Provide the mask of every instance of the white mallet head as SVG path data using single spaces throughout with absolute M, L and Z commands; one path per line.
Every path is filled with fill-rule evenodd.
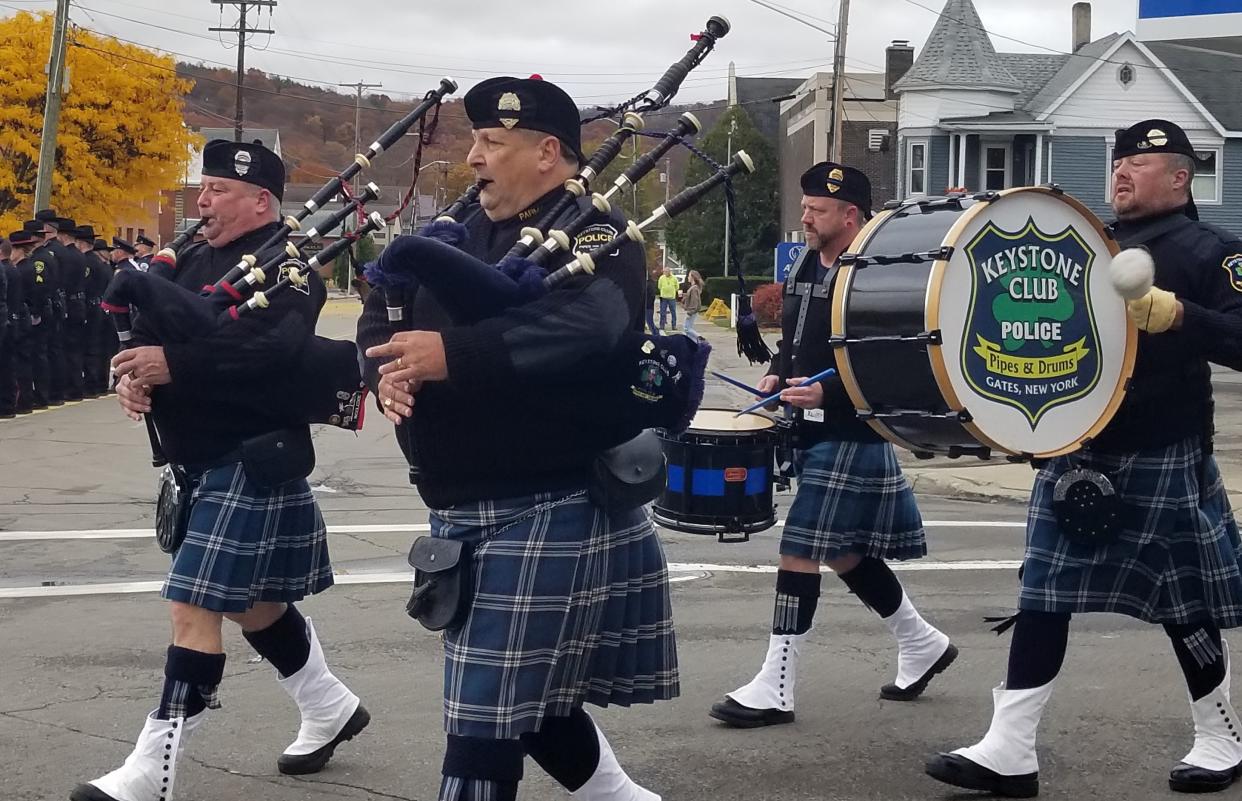
M 1128 301 L 1137 299 L 1146 295 L 1153 288 L 1155 267 L 1154 262 L 1148 250 L 1140 247 L 1126 249 L 1113 259 L 1109 268 L 1111 281 L 1115 289 L 1122 298 Z

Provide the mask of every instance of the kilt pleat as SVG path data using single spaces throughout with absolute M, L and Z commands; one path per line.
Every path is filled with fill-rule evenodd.
M 1028 512 L 1026 549 L 1019 601 L 1020 608 L 1051 612 L 1115 612 L 1153 623 L 1193 623 L 1209 618 L 1225 629 L 1242 625 L 1242 576 L 1239 532 L 1214 458 L 1202 454 L 1197 437 L 1168 446 L 1128 455 L 1100 454 L 1052 459 L 1036 476 Z M 1061 536 L 1053 507 L 1053 491 L 1060 474 L 1080 464 L 1108 474 L 1123 501 L 1122 530 L 1117 540 L 1103 545 L 1080 544 Z M 1200 464 L 1204 458 L 1203 475 L 1200 483 Z
M 911 488 L 901 470 L 892 446 L 886 443 L 872 443 L 827 441 L 799 452 L 795 462 L 798 478 L 797 491 L 785 522 L 780 545 L 780 554 L 823 561 L 837 558 L 850 553 L 890 560 L 916 559 L 926 555 L 926 543 L 921 517 Z
M 161 593 L 164 598 L 220 612 L 242 612 L 259 602 L 294 602 L 329 588 L 333 582 L 325 524 L 306 480 L 291 482 L 272 490 L 261 490 L 250 481 L 240 463 L 210 469 L 195 479 L 186 538 L 172 558 L 172 564 Z
M 481 502 L 431 512 L 432 536 L 465 540 L 473 544 L 474 602 L 461 627 L 445 631 L 445 729 L 450 734 L 508 740 L 537 729 L 545 716 L 562 716 L 583 703 L 626 706 L 677 697 L 679 682 L 666 559 L 646 509 L 608 516 L 588 501 L 583 492 Z

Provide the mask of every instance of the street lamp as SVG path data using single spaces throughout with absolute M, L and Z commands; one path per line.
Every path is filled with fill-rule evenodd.
M 412 189 L 413 195 L 412 213 L 411 220 L 411 231 L 417 226 L 419 201 L 418 182 L 422 171 L 434 166 L 443 165 L 450 165 L 451 162 L 444 160 L 436 160 L 421 166 L 413 176 L 413 185 Z

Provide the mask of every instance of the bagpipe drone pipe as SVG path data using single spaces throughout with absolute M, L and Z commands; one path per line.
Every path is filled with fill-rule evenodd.
M 376 212 L 366 216 L 360 226 L 308 258 L 303 249 L 337 228 L 352 215 L 363 215 L 366 203 L 378 197 L 378 188 L 371 184 L 303 236 L 296 246 L 288 237 L 301 228 L 301 222 L 345 190 L 346 184 L 375 157 L 389 148 L 458 86 L 447 77 L 413 110 L 383 133 L 365 154 L 359 154 L 348 167 L 318 190 L 297 215 L 289 217 L 253 254 L 246 255 L 220 281 L 198 293 L 157 274 L 118 270 L 104 295 L 102 306 L 112 317 L 123 348 L 134 344 L 132 311 L 136 311 L 145 344 L 183 343 L 203 338 L 257 310 L 267 308 L 274 298 L 293 287 L 305 289 L 312 273 L 344 253 L 358 238 L 385 227 L 386 220 Z M 366 389 L 360 374 L 355 343 L 309 335 L 291 363 L 280 366 L 280 380 L 252 387 L 252 405 L 277 409 L 293 423 L 322 423 L 357 431 L 362 426 Z M 279 336 L 305 323 L 287 314 L 272 325 L 270 335 Z M 159 254 L 162 269 L 175 276 L 177 249 L 169 248 Z M 280 273 L 280 279 L 266 289 L 268 276 Z
M 578 253 L 571 261 L 549 274 L 540 263 L 557 249 L 569 251 L 568 237 L 553 237 L 525 258 L 508 256 L 496 267 L 458 249 L 455 245 L 431 236 L 398 237 L 366 270 L 366 279 L 389 295 L 390 319 L 396 305 L 404 306 L 404 301 L 392 301 L 391 296 L 406 297 L 419 290 L 431 292 L 455 324 L 467 325 L 534 302 L 575 280 L 590 280 L 598 264 L 628 243 L 642 244 L 643 230 L 660 221 L 673 218 L 738 173 L 753 171 L 753 163 L 744 151 L 737 152 L 732 161 L 709 178 L 673 196 L 640 223 L 630 221 L 623 232 L 586 253 Z M 626 331 L 604 356 L 573 367 L 573 380 L 562 389 L 574 400 L 565 407 L 623 422 L 636 429 L 657 428 L 680 431 L 687 427 L 702 398 L 704 373 L 710 348 L 706 342 L 685 335 L 653 336 L 637 331 Z M 597 218 L 600 210 L 592 205 L 568 223 L 567 228 L 577 227 L 582 217 Z

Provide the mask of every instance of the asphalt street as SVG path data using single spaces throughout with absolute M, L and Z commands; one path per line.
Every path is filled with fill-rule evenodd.
M 1021 503 L 921 495 L 931 555 L 898 568 L 906 589 L 929 619 L 951 635 L 961 650 L 960 660 L 915 703 L 880 701 L 877 689 L 895 675 L 896 649 L 884 625 L 829 575 L 798 682 L 796 724 L 762 730 L 732 731 L 707 718 L 712 701 L 750 678 L 763 657 L 771 615 L 777 528 L 741 544 L 721 544 L 708 537 L 662 532 L 671 570 L 682 673 L 682 697 L 656 706 L 594 713 L 632 776 L 670 801 L 721 799 L 968 799 L 922 775 L 927 755 L 978 740 L 991 717 L 991 688 L 1003 678 L 1009 636 L 996 637 L 982 617 L 1011 611 L 1023 538 Z M 122 418 L 113 399 L 100 399 L 0 423 L 0 788 L 10 801 L 64 799 L 73 785 L 119 765 L 158 695 L 168 631 L 167 613 L 156 592 L 167 561 L 150 539 L 155 479 L 142 427 Z M 317 430 L 318 466 L 311 478 L 328 523 L 338 586 L 302 605 L 320 632 L 331 666 L 369 706 L 374 722 L 358 739 L 341 747 L 326 771 L 310 778 L 281 777 L 274 760 L 298 728 L 295 708 L 234 629 L 225 629 L 229 660 L 220 694 L 223 705 L 193 737 L 177 777 L 180 801 L 228 799 L 435 799 L 443 741 L 439 705 L 442 656 L 437 638 L 406 617 L 408 544 L 426 525 L 426 509 L 407 481 L 389 426 L 376 414 L 358 436 L 337 430 Z M 1069 655 L 1040 732 L 1042 798 L 1104 801 L 1175 797 L 1166 786 L 1167 771 L 1192 745 L 1190 714 L 1178 666 L 1161 632 L 1118 616 L 1093 616 L 1075 620 Z M 529 762 L 520 799 L 568 798 Z M 353 330 L 349 309 L 324 318 L 322 331 L 344 337 Z M 706 405 L 730 405 L 741 398 L 713 386 Z M 758 368 L 737 369 L 743 381 L 757 377 Z

